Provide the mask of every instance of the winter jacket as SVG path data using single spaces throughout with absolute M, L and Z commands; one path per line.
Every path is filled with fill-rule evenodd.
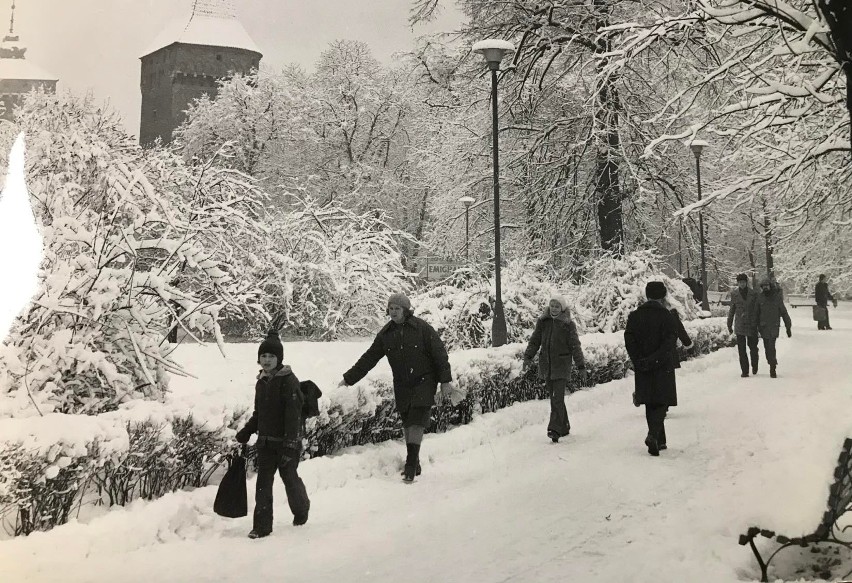
M 743 295 L 743 290 L 736 288 L 730 292 L 730 306 L 728 314 L 727 323 L 728 327 L 733 329 L 735 334 L 752 337 L 757 335 L 757 323 L 752 319 L 754 308 L 754 304 L 760 292 L 760 290 L 746 288 L 746 296 Z
M 757 326 L 760 336 L 764 338 L 778 338 L 780 329 L 780 319 L 783 319 L 786 328 L 791 328 L 792 324 L 786 308 L 783 302 L 783 298 L 778 290 L 772 289 L 768 295 L 762 292 L 758 293 L 755 302 L 753 319 Z
M 669 310 L 674 320 L 677 337 L 685 348 L 690 350 L 693 346 L 692 341 L 685 328 L 676 309 L 672 309 Z M 673 356 L 674 368 L 680 368 L 680 360 L 676 347 Z
M 433 405 L 438 383 L 452 382 L 451 370 L 446 349 L 437 332 L 426 321 L 409 314 L 401 325 L 391 321 L 380 330 L 370 347 L 360 358 L 343 376 L 347 385 L 355 385 L 386 355 L 393 373 L 394 392 L 397 410 L 401 412 L 407 411 L 411 407 L 425 407 Z
M 829 291 L 827 282 L 818 282 L 815 287 L 815 300 L 816 304 L 826 308 L 829 300 L 834 301 L 834 297 L 832 295 Z
M 528 362 L 540 351 L 538 363 L 538 375 L 541 380 L 570 379 L 573 361 L 580 370 L 586 369 L 581 345 L 575 323 L 571 321 L 567 310 L 562 312 L 555 318 L 551 316 L 548 307 L 538 320 L 523 357 Z
M 261 371 L 256 382 L 254 412 L 246 425 L 239 433 L 246 438 L 253 433 L 258 432 L 257 446 L 262 447 L 268 445 L 300 450 L 303 424 L 301 415 L 303 402 L 303 397 L 298 379 L 288 365 L 279 365 L 274 374 L 268 375 Z
M 669 311 L 657 301 L 648 301 L 629 314 L 624 334 L 626 349 L 634 367 L 635 375 L 636 400 L 638 404 L 648 404 L 676 406 L 677 402 L 675 375 L 675 352 L 678 335 L 676 322 Z

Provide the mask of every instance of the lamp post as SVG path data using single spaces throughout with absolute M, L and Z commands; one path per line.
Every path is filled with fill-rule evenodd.
M 467 264 L 469 265 L 469 209 L 472 203 L 475 202 L 475 199 L 469 196 L 465 196 L 458 199 L 463 204 L 465 208 L 465 259 Z
M 514 45 L 507 41 L 496 39 L 488 39 L 474 43 L 472 50 L 483 55 L 491 72 L 492 133 L 494 212 L 495 256 L 494 260 L 495 274 L 495 299 L 494 316 L 492 322 L 492 346 L 497 347 L 504 345 L 507 340 L 507 330 L 501 294 L 500 220 L 499 199 L 498 125 L 498 116 L 497 89 L 498 79 L 497 75 L 502 59 L 506 54 L 515 50 Z
M 700 273 L 702 288 L 702 298 L 701 300 L 702 310 L 709 311 L 709 306 L 707 294 L 707 277 L 705 253 L 705 234 L 703 220 L 703 210 L 699 207 L 699 218 L 701 273 Z M 703 149 L 709 145 L 705 140 L 693 140 L 688 144 L 695 156 L 696 162 L 698 202 L 702 200 L 701 190 L 700 157 Z

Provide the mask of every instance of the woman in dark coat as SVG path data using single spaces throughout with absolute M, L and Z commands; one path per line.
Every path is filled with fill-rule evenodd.
M 764 344 L 764 350 L 770 369 L 770 378 L 777 378 L 777 366 L 776 343 L 780 330 L 780 320 L 783 319 L 788 337 L 792 336 L 792 323 L 783 301 L 783 294 L 777 286 L 773 286 L 772 281 L 765 276 L 760 282 L 761 292 L 757 295 L 754 306 L 754 314 L 753 319 Z
M 659 456 L 660 445 L 665 439 L 665 415 L 668 407 L 677 405 L 675 370 L 677 358 L 675 354 L 677 338 L 677 327 L 675 319 L 662 303 L 667 291 L 663 282 L 654 281 L 647 284 L 646 293 L 648 301 L 629 314 L 625 331 L 625 346 L 635 372 L 635 401 L 637 405 L 645 404 L 648 434 L 644 442 L 651 456 Z
M 451 398 L 449 394 L 452 389 L 452 376 L 446 348 L 435 330 L 425 321 L 414 316 L 409 299 L 404 294 L 394 294 L 389 297 L 387 312 L 391 319 L 379 332 L 370 347 L 352 367 L 344 374 L 339 386 L 351 386 L 360 381 L 385 355 L 392 369 L 396 409 L 401 416 L 407 448 L 407 455 L 403 474 L 405 482 L 412 482 L 421 471 L 419 456 L 424 431 L 429 422 L 431 408 L 434 404 L 439 382 L 441 386 L 442 401 Z
M 544 314 L 539 318 L 524 354 L 524 369 L 530 367 L 532 359 L 540 349 L 538 364 L 538 375 L 545 383 L 550 398 L 551 410 L 547 433 L 553 442 L 558 442 L 559 438 L 569 435 L 570 424 L 564 399 L 565 391 L 572 369 L 572 361 L 576 364 L 583 384 L 585 380 L 585 364 L 581 345 L 575 324 L 571 320 L 566 301 L 562 296 L 553 296 Z

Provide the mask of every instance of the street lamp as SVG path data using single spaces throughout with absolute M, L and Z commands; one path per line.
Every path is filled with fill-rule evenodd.
M 483 55 L 491 72 L 492 132 L 494 211 L 495 256 L 494 260 L 495 270 L 495 297 L 494 317 L 492 321 L 492 346 L 497 347 L 504 345 L 507 340 L 507 331 L 501 293 L 500 221 L 499 200 L 498 124 L 497 86 L 498 82 L 497 74 L 502 60 L 506 54 L 515 50 L 514 45 L 510 42 L 498 39 L 488 39 L 474 43 L 472 50 Z
M 709 306 L 707 294 L 707 277 L 705 253 L 705 234 L 703 220 L 703 209 L 699 208 L 700 253 L 701 265 L 701 270 L 702 298 L 701 300 L 702 310 L 709 311 Z M 705 140 L 693 140 L 688 144 L 695 156 L 696 163 L 698 201 L 700 202 L 702 198 L 701 191 L 700 157 L 703 149 L 710 145 Z
M 465 208 L 465 255 L 466 263 L 469 264 L 469 209 L 472 203 L 475 202 L 475 199 L 469 196 L 465 196 L 458 199 L 463 204 Z

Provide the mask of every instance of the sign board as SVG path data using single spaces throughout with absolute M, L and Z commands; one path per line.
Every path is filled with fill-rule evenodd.
M 429 258 L 424 261 L 423 268 L 420 272 L 420 276 L 428 280 L 440 280 L 445 279 L 452 275 L 454 271 L 463 265 L 462 262 L 437 259 L 433 259 Z

